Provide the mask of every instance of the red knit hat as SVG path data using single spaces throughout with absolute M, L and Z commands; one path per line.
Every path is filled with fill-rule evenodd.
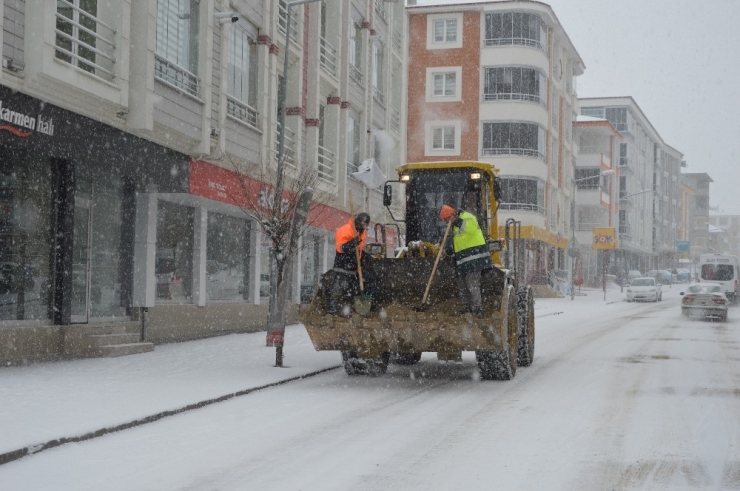
M 441 208 L 439 215 L 440 219 L 445 220 L 446 220 L 452 216 L 456 213 L 455 209 L 447 205 L 443 205 Z

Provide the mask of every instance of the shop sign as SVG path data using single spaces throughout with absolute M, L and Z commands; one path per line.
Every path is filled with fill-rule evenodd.
M 17 136 L 25 138 L 36 132 L 50 136 L 54 135 L 54 127 L 52 118 L 45 119 L 41 114 L 34 116 L 19 111 L 15 111 L 4 106 L 4 101 L 0 100 L 0 121 L 10 124 L 0 124 L 0 130 L 8 131 Z
M 606 250 L 615 249 L 616 245 L 616 237 L 615 228 L 611 227 L 612 228 L 593 228 L 593 248 L 597 250 Z

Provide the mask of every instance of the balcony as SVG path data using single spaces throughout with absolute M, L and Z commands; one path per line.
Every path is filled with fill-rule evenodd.
M 545 50 L 543 45 L 540 41 L 532 39 L 522 38 L 485 38 L 485 47 L 502 46 L 519 46 L 530 47 L 538 49 L 544 52 Z
M 336 50 L 325 38 L 321 37 L 320 42 L 320 63 L 323 68 L 332 75 L 336 75 L 337 58 L 336 54 Z
M 115 55 L 116 50 L 115 39 L 117 30 L 103 22 L 94 15 L 65 0 L 57 0 L 55 54 L 56 58 L 71 64 L 83 70 L 110 82 L 116 78 L 115 69 L 116 60 Z
M 402 39 L 401 34 L 399 30 L 393 27 L 391 34 L 391 43 L 393 48 L 400 54 L 402 54 Z
M 627 225 L 620 225 L 619 228 L 619 238 L 620 240 L 631 241 L 633 236 L 631 226 Z
M 198 93 L 198 80 L 196 75 L 181 67 L 155 54 L 155 78 L 181 89 L 193 96 L 197 97 Z
M 383 92 L 377 87 L 373 86 L 373 99 L 377 102 L 382 105 L 384 105 L 385 101 Z
M 284 34 L 286 34 L 287 24 L 287 6 L 285 1 L 281 0 L 279 3 L 278 18 L 278 29 Z M 298 32 L 298 21 L 295 9 L 291 13 L 291 27 L 292 39 L 295 40 L 298 38 L 294 35 Z
M 545 210 L 543 206 L 533 204 L 521 203 L 500 203 L 498 209 L 501 210 L 520 211 L 531 212 L 539 214 L 545 216 Z
M 236 119 L 259 131 L 260 130 L 257 110 L 246 104 L 232 97 L 227 96 L 227 114 L 235 119 Z
M 319 178 L 332 183 L 335 183 L 335 154 L 331 151 L 322 146 L 318 146 L 318 174 Z
M 295 148 L 296 142 L 295 132 L 293 130 L 286 126 L 285 130 L 284 151 L 284 163 L 293 168 L 296 168 Z M 280 124 L 278 123 L 275 130 L 275 158 L 277 159 L 279 155 L 280 141 Z
M 385 9 L 384 0 L 375 0 L 374 3 L 375 7 L 375 11 L 378 15 L 378 16 L 384 20 L 387 20 L 387 13 Z
M 350 175 L 358 171 L 358 165 L 351 161 L 347 161 L 347 175 L 352 178 L 354 178 Z
M 349 72 L 350 78 L 359 84 L 363 84 L 363 75 L 359 68 L 350 63 L 349 66 Z
M 537 150 L 516 148 L 482 148 L 482 155 L 487 156 L 512 156 L 533 157 L 538 159 L 544 161 L 545 157 L 543 153 Z
M 622 173 L 627 172 L 634 173 L 634 164 L 630 158 L 628 157 L 620 157 L 619 159 L 620 171 Z
M 509 93 L 490 93 L 484 92 L 483 97 L 484 102 L 499 101 L 520 101 L 536 103 L 546 107 L 546 101 L 544 100 L 537 94 Z

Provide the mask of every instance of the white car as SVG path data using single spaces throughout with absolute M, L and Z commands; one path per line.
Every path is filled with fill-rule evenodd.
M 722 285 L 714 283 L 702 283 L 689 284 L 686 291 L 680 293 L 683 297 L 681 303 L 682 314 L 689 317 L 710 318 L 716 318 L 722 321 L 727 321 L 728 305 L 728 300 L 723 289 Z
M 662 292 L 661 285 L 656 283 L 655 278 L 649 277 L 643 277 L 641 278 L 636 278 L 631 282 L 626 291 L 626 298 L 628 302 L 637 301 L 651 301 L 656 302 L 662 300 Z

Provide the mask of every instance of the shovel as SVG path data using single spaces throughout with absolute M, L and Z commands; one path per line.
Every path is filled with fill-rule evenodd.
M 372 297 L 364 293 L 364 284 L 361 265 L 361 253 L 359 245 L 355 248 L 356 254 L 357 270 L 359 282 L 359 287 L 360 291 L 359 295 L 355 296 L 353 300 L 354 309 L 359 315 L 366 316 L 370 313 L 372 302 Z M 357 238 L 358 234 L 355 225 L 355 217 L 351 191 L 350 190 L 349 195 L 351 219 L 353 234 L 353 238 Z
M 430 304 L 427 303 L 429 291 L 432 283 L 433 278 L 436 272 L 439 261 L 444 249 L 448 234 L 452 225 L 452 220 L 450 220 L 447 225 L 434 265 L 426 286 L 421 305 L 414 308 L 414 311 L 419 312 L 425 311 L 429 308 Z

